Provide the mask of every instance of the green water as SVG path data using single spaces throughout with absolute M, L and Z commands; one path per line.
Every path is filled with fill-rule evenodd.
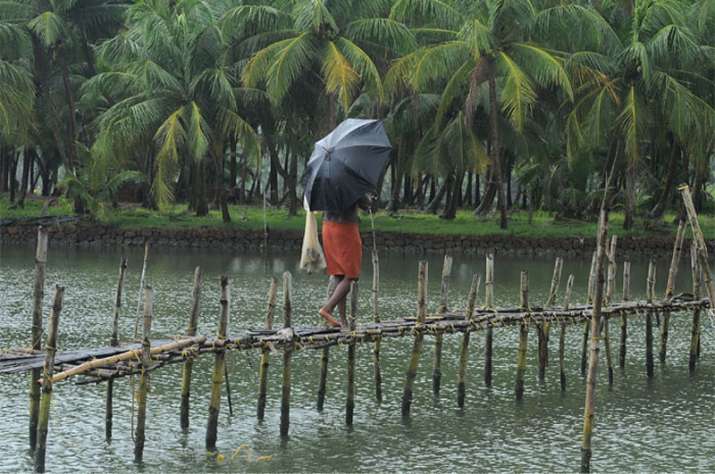
M 344 426 L 346 348 L 332 348 L 325 411 L 318 414 L 315 408 L 319 353 L 304 350 L 294 355 L 290 439 L 284 445 L 279 439 L 280 356 L 271 359 L 266 420 L 259 424 L 255 417 L 258 366 L 256 352 L 228 354 L 234 414 L 229 416 L 225 396 L 221 406 L 218 447 L 226 458 L 222 464 L 206 457 L 204 446 L 212 357 L 200 358 L 194 369 L 190 433 L 179 432 L 179 365 L 153 372 L 148 405 L 147 438 L 143 466 L 134 465 L 131 431 L 131 400 L 128 378 L 115 382 L 114 442 L 104 443 L 104 386 L 76 386 L 69 382 L 56 385 L 51 414 L 46 466 L 53 472 L 96 471 L 128 472 L 145 471 L 273 472 L 278 471 L 576 471 L 579 466 L 584 382 L 580 375 L 580 328 L 572 327 L 567 334 L 567 392 L 560 393 L 557 365 L 548 368 L 546 384 L 538 384 L 534 333 L 530 334 L 525 400 L 520 404 L 513 400 L 517 332 L 513 329 L 494 330 L 494 387 L 483 387 L 483 334 L 473 335 L 469 361 L 466 406 L 463 412 L 456 407 L 456 370 L 460 335 L 445 336 L 442 396 L 434 401 L 431 392 L 431 339 L 427 337 L 416 384 L 411 420 L 404 422 L 400 415 L 400 400 L 411 339 L 388 339 L 383 345 L 384 403 L 375 403 L 370 347 L 358 346 L 356 411 L 354 428 Z M 626 370 L 616 369 L 614 386 L 608 389 L 603 369 L 599 375 L 593 465 L 598 471 L 715 471 L 714 383 L 715 367 L 712 336 L 704 335 L 701 364 L 694 376 L 687 375 L 687 358 L 691 315 L 679 314 L 672 317 L 668 363 L 656 365 L 656 376 L 650 383 L 644 375 L 644 321 L 631 320 Z M 200 264 L 206 273 L 199 332 L 214 333 L 219 309 L 218 277 L 225 273 L 232 278 L 231 330 L 261 326 L 269 277 L 287 270 L 294 271 L 295 325 L 318 323 L 316 311 L 325 293 L 324 277 L 298 273 L 296 255 L 264 257 L 215 251 L 156 250 L 151 251 L 147 281 L 155 290 L 154 336 L 181 334 L 187 323 L 193 268 Z M 47 287 L 56 283 L 67 287 L 58 338 L 61 350 L 107 344 L 120 252 L 50 248 Z M 33 271 L 32 249 L 0 248 L 0 348 L 28 345 Z M 0 376 L 0 472 L 31 471 L 33 461 L 27 447 L 27 375 Z M 413 313 L 417 262 L 414 257 L 384 256 L 381 263 L 381 317 L 400 317 Z M 543 302 L 551 277 L 552 259 L 496 257 L 496 293 L 498 304 L 517 303 L 519 270 L 529 270 L 531 301 Z M 452 308 L 464 305 L 472 272 L 483 272 L 483 258 L 456 257 L 449 296 Z M 141 262 L 140 250 L 131 250 L 121 331 L 125 336 L 132 332 Z M 576 274 L 575 301 L 583 299 L 588 262 L 575 260 L 564 263 L 564 283 L 569 272 Z M 435 309 L 441 258 L 430 258 L 430 308 Z M 642 296 L 645 286 L 644 261 L 633 262 L 633 293 Z M 370 271 L 366 265 L 361 300 L 367 321 Z M 677 290 L 688 290 L 690 277 L 683 266 Z M 658 264 L 658 292 L 664 285 L 667 261 Z M 240 456 L 230 459 L 241 445 Z

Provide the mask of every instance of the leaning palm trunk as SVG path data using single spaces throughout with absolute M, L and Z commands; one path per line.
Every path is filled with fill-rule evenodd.
M 635 184 L 636 180 L 636 169 L 635 164 L 631 158 L 628 162 L 626 170 L 625 206 L 625 212 L 623 228 L 626 229 L 631 229 L 634 223 L 635 210 L 636 204 Z
M 489 116 L 491 145 L 490 149 L 490 153 L 496 179 L 497 203 L 500 213 L 500 229 L 507 229 L 506 203 L 505 186 L 503 175 L 503 170 L 501 160 L 501 148 L 498 124 L 498 108 L 496 84 L 496 80 L 493 70 L 491 70 L 488 82 L 489 86 L 490 110 Z M 495 66 L 492 63 L 491 68 Z

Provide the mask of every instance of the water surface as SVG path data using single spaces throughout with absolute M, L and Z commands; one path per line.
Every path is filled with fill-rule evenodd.
M 431 338 L 427 337 L 415 387 L 412 417 L 407 423 L 400 418 L 400 400 L 411 339 L 389 339 L 382 345 L 384 403 L 375 403 L 370 345 L 358 345 L 356 411 L 353 429 L 344 426 L 346 348 L 332 349 L 325 411 L 317 414 L 315 406 L 319 353 L 300 351 L 294 356 L 290 440 L 283 444 L 278 437 L 281 357 L 271 358 L 266 420 L 259 424 L 255 417 L 258 363 L 256 352 L 228 354 L 234 414 L 229 416 L 225 393 L 220 413 L 218 446 L 226 459 L 221 464 L 206 456 L 204 448 L 212 358 L 206 355 L 195 364 L 191 401 L 191 430 L 186 436 L 179 431 L 179 364 L 152 373 L 144 466 L 134 465 L 131 432 L 131 392 L 128 378 L 115 382 L 114 438 L 110 446 L 104 443 L 104 385 L 77 386 L 70 382 L 56 385 L 51 414 L 46 465 L 52 472 L 95 471 L 131 472 L 144 471 L 274 472 L 279 471 L 576 471 L 579 465 L 584 382 L 580 375 L 581 328 L 572 327 L 568 332 L 566 357 L 568 390 L 560 393 L 553 336 L 552 361 L 545 385 L 538 384 L 534 333 L 530 332 L 525 400 L 519 404 L 513 400 L 517 332 L 513 329 L 495 329 L 493 388 L 483 387 L 483 334 L 473 336 L 469 361 L 466 406 L 463 412 L 456 407 L 456 369 L 461 335 L 445 336 L 442 393 L 437 401 L 431 396 Z M 647 381 L 644 368 L 644 321 L 631 320 L 626 370 L 616 369 L 614 386 L 608 390 L 603 369 L 599 375 L 593 466 L 602 471 L 715 470 L 715 430 L 713 426 L 715 365 L 712 335 L 704 335 L 701 363 L 695 376 L 688 376 L 687 364 L 691 315 L 683 313 L 672 317 L 668 363 L 657 365 L 655 380 Z M 154 336 L 181 335 L 188 320 L 193 268 L 200 264 L 206 273 L 199 333 L 214 333 L 219 312 L 219 275 L 228 274 L 232 279 L 230 332 L 262 325 L 270 276 L 294 271 L 294 324 L 317 324 L 316 310 L 325 293 L 325 278 L 297 272 L 297 255 L 246 255 L 224 251 L 155 249 L 150 257 L 147 281 L 155 290 Z M 50 304 L 52 284 L 67 287 L 59 332 L 59 347 L 65 350 L 108 343 L 120 251 L 51 248 L 48 265 L 46 307 Z M 30 248 L 0 247 L 0 349 L 28 345 L 32 305 L 33 255 Z M 27 374 L 0 377 L 0 443 L 5 451 L 0 461 L 1 472 L 32 470 L 32 457 L 27 448 Z M 381 262 L 381 312 L 384 320 L 414 313 L 417 260 L 413 257 L 384 256 Z M 499 305 L 518 303 L 519 271 L 529 270 L 531 301 L 543 303 L 551 277 L 552 260 L 496 256 L 495 291 Z M 120 328 L 123 337 L 132 336 L 136 310 L 142 250 L 130 249 L 126 296 Z M 484 271 L 482 257 L 456 257 L 450 289 L 451 307 L 463 308 L 472 273 Z M 573 301 L 583 300 L 589 261 L 573 260 L 565 262 L 564 277 L 573 272 L 577 278 Z M 441 258 L 430 258 L 430 309 L 436 308 Z M 638 296 L 645 290 L 645 262 L 633 263 L 633 293 Z M 364 281 L 360 299 L 365 321 L 369 319 L 369 262 L 365 262 Z M 690 289 L 689 275 L 683 264 L 676 292 Z M 658 292 L 663 292 L 667 261 L 658 264 Z

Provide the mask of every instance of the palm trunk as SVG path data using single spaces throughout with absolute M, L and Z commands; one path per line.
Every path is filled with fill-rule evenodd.
M 477 196 L 477 200 L 478 200 L 475 211 L 475 215 L 482 216 L 488 214 L 491 210 L 493 206 L 494 200 L 497 194 L 497 184 L 493 178 L 495 174 L 494 168 L 492 165 L 485 176 L 486 181 L 484 194 L 481 197 Z
M 18 203 L 19 207 L 23 208 L 28 186 L 30 169 L 32 161 L 32 155 L 28 147 L 23 154 L 23 161 L 22 176 L 20 188 L 20 195 Z
M 674 185 L 677 172 L 677 165 L 680 152 L 680 148 L 676 143 L 672 143 L 672 151 L 668 166 L 666 181 L 665 185 L 657 203 L 651 211 L 650 216 L 652 218 L 660 218 L 664 213 Z
M 289 208 L 289 215 L 293 216 L 297 215 L 299 198 L 298 200 L 297 192 L 298 158 L 297 153 L 290 153 L 287 157 L 287 164 L 289 164 L 290 169 L 288 178 Z
M 435 215 L 448 189 L 449 179 L 444 182 L 437 193 L 430 193 L 434 196 L 429 203 L 427 207 L 427 211 Z M 436 180 L 433 177 L 433 186 Z
M 489 86 L 490 110 L 489 116 L 490 130 L 490 139 L 491 145 L 490 150 L 491 158 L 496 178 L 497 194 L 497 202 L 500 213 L 500 229 L 507 229 L 506 199 L 501 156 L 501 149 L 500 136 L 498 126 L 498 108 L 496 82 L 492 63 L 490 70 L 488 82 Z
M 629 159 L 626 168 L 625 204 L 625 212 L 623 228 L 627 230 L 631 229 L 634 225 L 636 201 L 635 188 L 636 176 L 636 169 L 635 164 L 632 159 Z
M 10 164 L 9 173 L 9 184 L 10 198 L 10 202 L 14 203 L 15 202 L 17 183 L 16 177 L 17 169 L 17 164 L 19 160 L 17 156 L 11 158 L 12 160 Z

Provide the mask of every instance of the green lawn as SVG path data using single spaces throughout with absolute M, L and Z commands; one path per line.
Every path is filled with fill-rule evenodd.
M 560 237 L 594 237 L 596 232 L 596 222 L 555 222 L 550 213 L 536 212 L 530 225 L 526 212 L 515 212 L 510 215 L 509 229 L 505 231 L 498 229 L 497 215 L 477 220 L 470 211 L 460 211 L 456 219 L 449 221 L 441 219 L 437 216 L 413 211 L 402 211 L 396 218 L 380 211 L 375 217 L 375 228 L 381 232 L 397 232 L 434 235 L 487 235 L 502 234 L 537 238 Z M 260 230 L 264 227 L 264 215 L 262 207 L 230 206 L 233 222 L 227 225 L 222 222 L 220 212 L 215 210 L 205 217 L 197 217 L 187 211 L 186 205 L 177 204 L 167 212 L 159 212 L 135 207 L 106 210 L 98 220 L 103 223 L 129 229 L 156 228 L 200 228 L 204 227 Z M 673 215 L 667 215 L 662 222 L 652 223 L 646 228 L 645 221 L 638 221 L 636 228 L 627 232 L 622 229 L 623 214 L 615 212 L 610 214 L 611 232 L 619 235 L 644 236 L 674 233 Z M 297 216 L 289 216 L 285 209 L 268 209 L 265 216 L 269 229 L 302 231 L 304 224 L 304 216 L 302 212 Z M 7 197 L 0 196 L 0 219 L 40 217 L 43 204 L 40 200 L 29 200 L 23 209 L 11 208 Z M 49 207 L 48 212 L 50 216 L 61 216 L 72 215 L 72 204 L 64 199 L 59 199 L 57 204 Z M 711 216 L 701 216 L 701 222 L 706 238 L 715 238 L 715 219 Z M 363 215 L 362 225 L 365 230 L 371 228 L 369 215 Z

